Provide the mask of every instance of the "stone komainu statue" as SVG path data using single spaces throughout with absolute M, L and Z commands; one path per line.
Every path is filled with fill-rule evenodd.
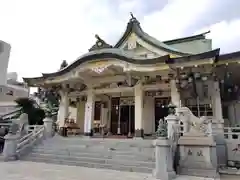
M 28 114 L 24 113 L 20 115 L 19 119 L 15 120 L 13 120 L 12 124 L 9 130 L 9 132 L 13 133 L 14 134 L 18 134 L 19 132 L 20 136 L 24 136 L 24 135 L 28 134 Z
M 176 112 L 180 120 L 181 121 L 186 125 L 183 127 L 188 129 L 183 130 L 188 133 L 195 134 L 199 134 L 206 135 L 207 137 L 209 130 L 209 123 L 211 123 L 211 122 L 208 118 L 204 117 L 199 118 L 194 115 L 193 114 L 189 108 L 185 107 L 180 107 L 182 108 L 176 108 Z

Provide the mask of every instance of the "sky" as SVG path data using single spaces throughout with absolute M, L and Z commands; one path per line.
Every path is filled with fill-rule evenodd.
M 17 72 L 20 77 L 34 77 L 39 76 L 43 73 L 54 72 L 58 70 L 62 61 L 66 60 L 71 63 L 88 50 L 96 41 L 94 35 L 97 34 L 107 42 L 114 45 L 125 31 L 127 23 L 130 18 L 130 11 L 139 20 L 144 31 L 156 38 L 160 40 L 167 40 L 192 35 L 210 30 L 211 32 L 207 37 L 213 39 L 213 48 L 221 48 L 221 53 L 227 53 L 235 51 L 240 51 L 240 13 L 239 9 L 240 5 L 240 0 L 0 0 L 0 39 L 11 44 L 12 48 L 8 70 L 8 72 Z

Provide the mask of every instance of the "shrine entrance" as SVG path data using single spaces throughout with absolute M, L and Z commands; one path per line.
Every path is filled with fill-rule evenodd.
M 120 120 L 121 126 L 120 124 L 121 134 L 123 135 L 132 136 L 134 133 L 135 128 L 134 125 L 135 125 L 134 120 L 134 109 L 135 109 L 134 105 L 121 105 L 120 109 L 121 111 L 120 115 L 121 114 Z
M 111 101 L 111 123 L 110 130 L 113 135 L 117 135 L 118 126 L 118 122 L 119 112 L 120 114 L 119 109 L 119 104 L 120 98 L 118 97 L 114 98 L 112 98 Z
M 170 98 L 155 98 L 155 131 L 157 131 L 158 126 L 160 118 L 161 119 L 163 119 L 164 120 L 167 115 L 168 117 L 168 106 L 170 102 Z
M 135 127 L 135 122 L 134 124 L 135 116 L 135 108 L 133 99 L 135 98 L 131 97 L 124 97 L 122 98 L 118 97 L 116 98 L 112 98 L 112 102 L 111 119 L 111 133 L 114 135 L 119 135 L 130 136 L 130 137 L 134 135 Z

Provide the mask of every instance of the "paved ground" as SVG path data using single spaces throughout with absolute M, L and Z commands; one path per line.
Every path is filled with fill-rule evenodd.
M 81 180 L 97 180 L 95 179 L 107 180 L 155 180 L 151 174 L 136 173 L 130 172 L 123 172 L 111 170 L 96 169 L 90 168 L 78 167 L 61 165 L 57 165 L 41 163 L 30 162 L 18 161 L 13 162 L 0 162 L 0 172 L 1 180 Z M 203 178 L 191 177 L 181 176 L 175 180 L 209 180 L 209 178 Z M 239 180 L 239 176 L 237 179 L 230 179 L 233 180 Z

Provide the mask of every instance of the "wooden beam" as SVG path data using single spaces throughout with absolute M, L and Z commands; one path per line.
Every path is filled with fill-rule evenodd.
M 128 92 L 132 92 L 134 91 L 134 87 L 121 87 L 119 88 L 110 88 L 112 89 L 106 88 L 93 90 L 93 93 L 96 94 L 104 94 L 113 93 Z M 72 97 L 78 96 L 82 96 L 86 95 L 88 91 L 87 90 L 83 90 L 85 91 L 77 92 L 78 91 L 70 93 L 69 96 Z

